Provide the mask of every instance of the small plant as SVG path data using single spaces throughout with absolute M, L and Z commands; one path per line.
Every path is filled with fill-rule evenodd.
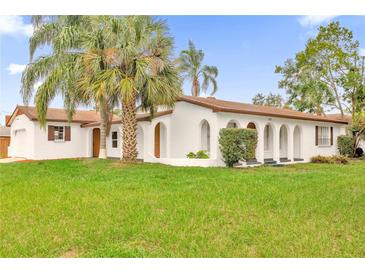
M 208 159 L 209 157 L 209 156 L 205 150 L 199 150 L 198 152 L 197 150 L 196 157 L 196 158 L 201 159 Z
M 323 156 L 319 155 L 311 158 L 311 162 L 314 163 L 319 163 L 336 164 L 346 164 L 350 161 L 349 160 L 346 156 L 339 155 L 327 156 Z
M 353 151 L 352 147 L 353 143 L 353 139 L 350 136 L 346 135 L 339 135 L 337 139 L 337 145 L 340 155 L 347 156 L 351 156 L 353 155 Z
M 189 152 L 186 156 L 187 158 L 192 159 L 208 159 L 209 157 L 209 156 L 205 150 L 200 150 L 195 153 L 193 152 Z

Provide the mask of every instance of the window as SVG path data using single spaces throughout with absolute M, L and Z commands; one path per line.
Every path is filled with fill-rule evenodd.
M 117 148 L 118 146 L 118 133 L 117 131 L 113 131 L 112 134 L 112 148 Z
M 318 127 L 318 145 L 321 146 L 329 146 L 330 144 L 330 131 L 329 127 L 320 127 L 322 126 Z
M 57 141 L 63 141 L 64 139 L 64 127 L 62 126 L 54 126 L 54 140 Z

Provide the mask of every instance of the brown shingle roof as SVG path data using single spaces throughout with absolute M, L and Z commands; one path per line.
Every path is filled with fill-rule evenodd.
M 72 122 L 84 124 L 85 123 L 95 122 L 101 120 L 98 112 L 94 110 L 77 110 L 73 117 Z M 9 120 L 7 125 L 10 125 L 14 117 L 18 115 L 22 114 L 26 115 L 29 119 L 34 121 L 38 120 L 37 117 L 37 111 L 36 107 L 30 106 L 17 106 L 13 113 L 11 118 Z M 48 108 L 46 119 L 48 121 L 53 121 L 66 122 L 68 121 L 67 114 L 65 109 L 53 108 Z M 113 120 L 118 118 L 115 114 Z
M 149 121 L 151 116 L 150 113 L 140 113 L 142 114 L 137 114 L 137 121 Z M 167 111 L 162 111 L 155 113 L 153 117 L 159 117 L 165 115 L 171 114 L 174 111 L 172 110 L 165 110 Z M 100 125 L 100 121 L 96 121 L 98 122 L 86 123 L 88 124 L 83 124 L 82 127 L 91 127 L 98 126 Z M 121 123 L 121 119 L 119 118 L 115 119 L 113 119 L 112 124 L 116 124 Z
M 346 123 L 348 122 L 337 117 L 321 116 L 316 115 L 288 109 L 278 108 L 251 104 L 229 101 L 221 100 L 210 97 L 205 98 L 201 97 L 181 96 L 178 101 L 183 101 L 198 105 L 212 109 L 215 112 L 225 112 L 256 115 L 280 117 L 294 119 L 307 120 L 328 122 L 348 124 Z
M 72 122 L 79 123 L 86 127 L 96 126 L 100 125 L 100 117 L 98 112 L 94 110 L 77 110 L 73 117 Z M 18 115 L 22 114 L 26 115 L 29 119 L 34 121 L 38 120 L 37 117 L 37 111 L 36 107 L 30 106 L 17 106 L 10 118 L 7 122 L 7 126 L 10 126 L 12 119 Z M 64 109 L 54 108 L 48 108 L 46 119 L 47 121 L 68 122 L 67 114 Z M 137 114 L 137 121 L 147 121 L 151 118 L 149 113 L 144 113 L 142 114 Z M 172 110 L 168 110 L 155 113 L 154 117 L 157 117 L 173 113 Z M 116 124 L 121 122 L 121 118 L 116 115 L 113 115 L 112 124 Z

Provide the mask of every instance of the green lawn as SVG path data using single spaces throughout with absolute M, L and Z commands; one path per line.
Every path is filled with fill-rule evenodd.
M 365 257 L 365 161 L 354 162 L 348 165 L 302 164 L 285 167 L 264 167 L 248 169 L 204 168 L 182 168 L 151 164 L 123 165 L 117 161 L 87 160 L 59 160 L 25 163 L 0 164 L 0 257 Z

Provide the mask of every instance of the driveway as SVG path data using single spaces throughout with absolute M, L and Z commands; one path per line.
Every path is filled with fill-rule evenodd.
M 0 164 L 5 163 L 19 162 L 27 160 L 24 158 L 15 157 L 13 158 L 4 158 L 0 159 Z

